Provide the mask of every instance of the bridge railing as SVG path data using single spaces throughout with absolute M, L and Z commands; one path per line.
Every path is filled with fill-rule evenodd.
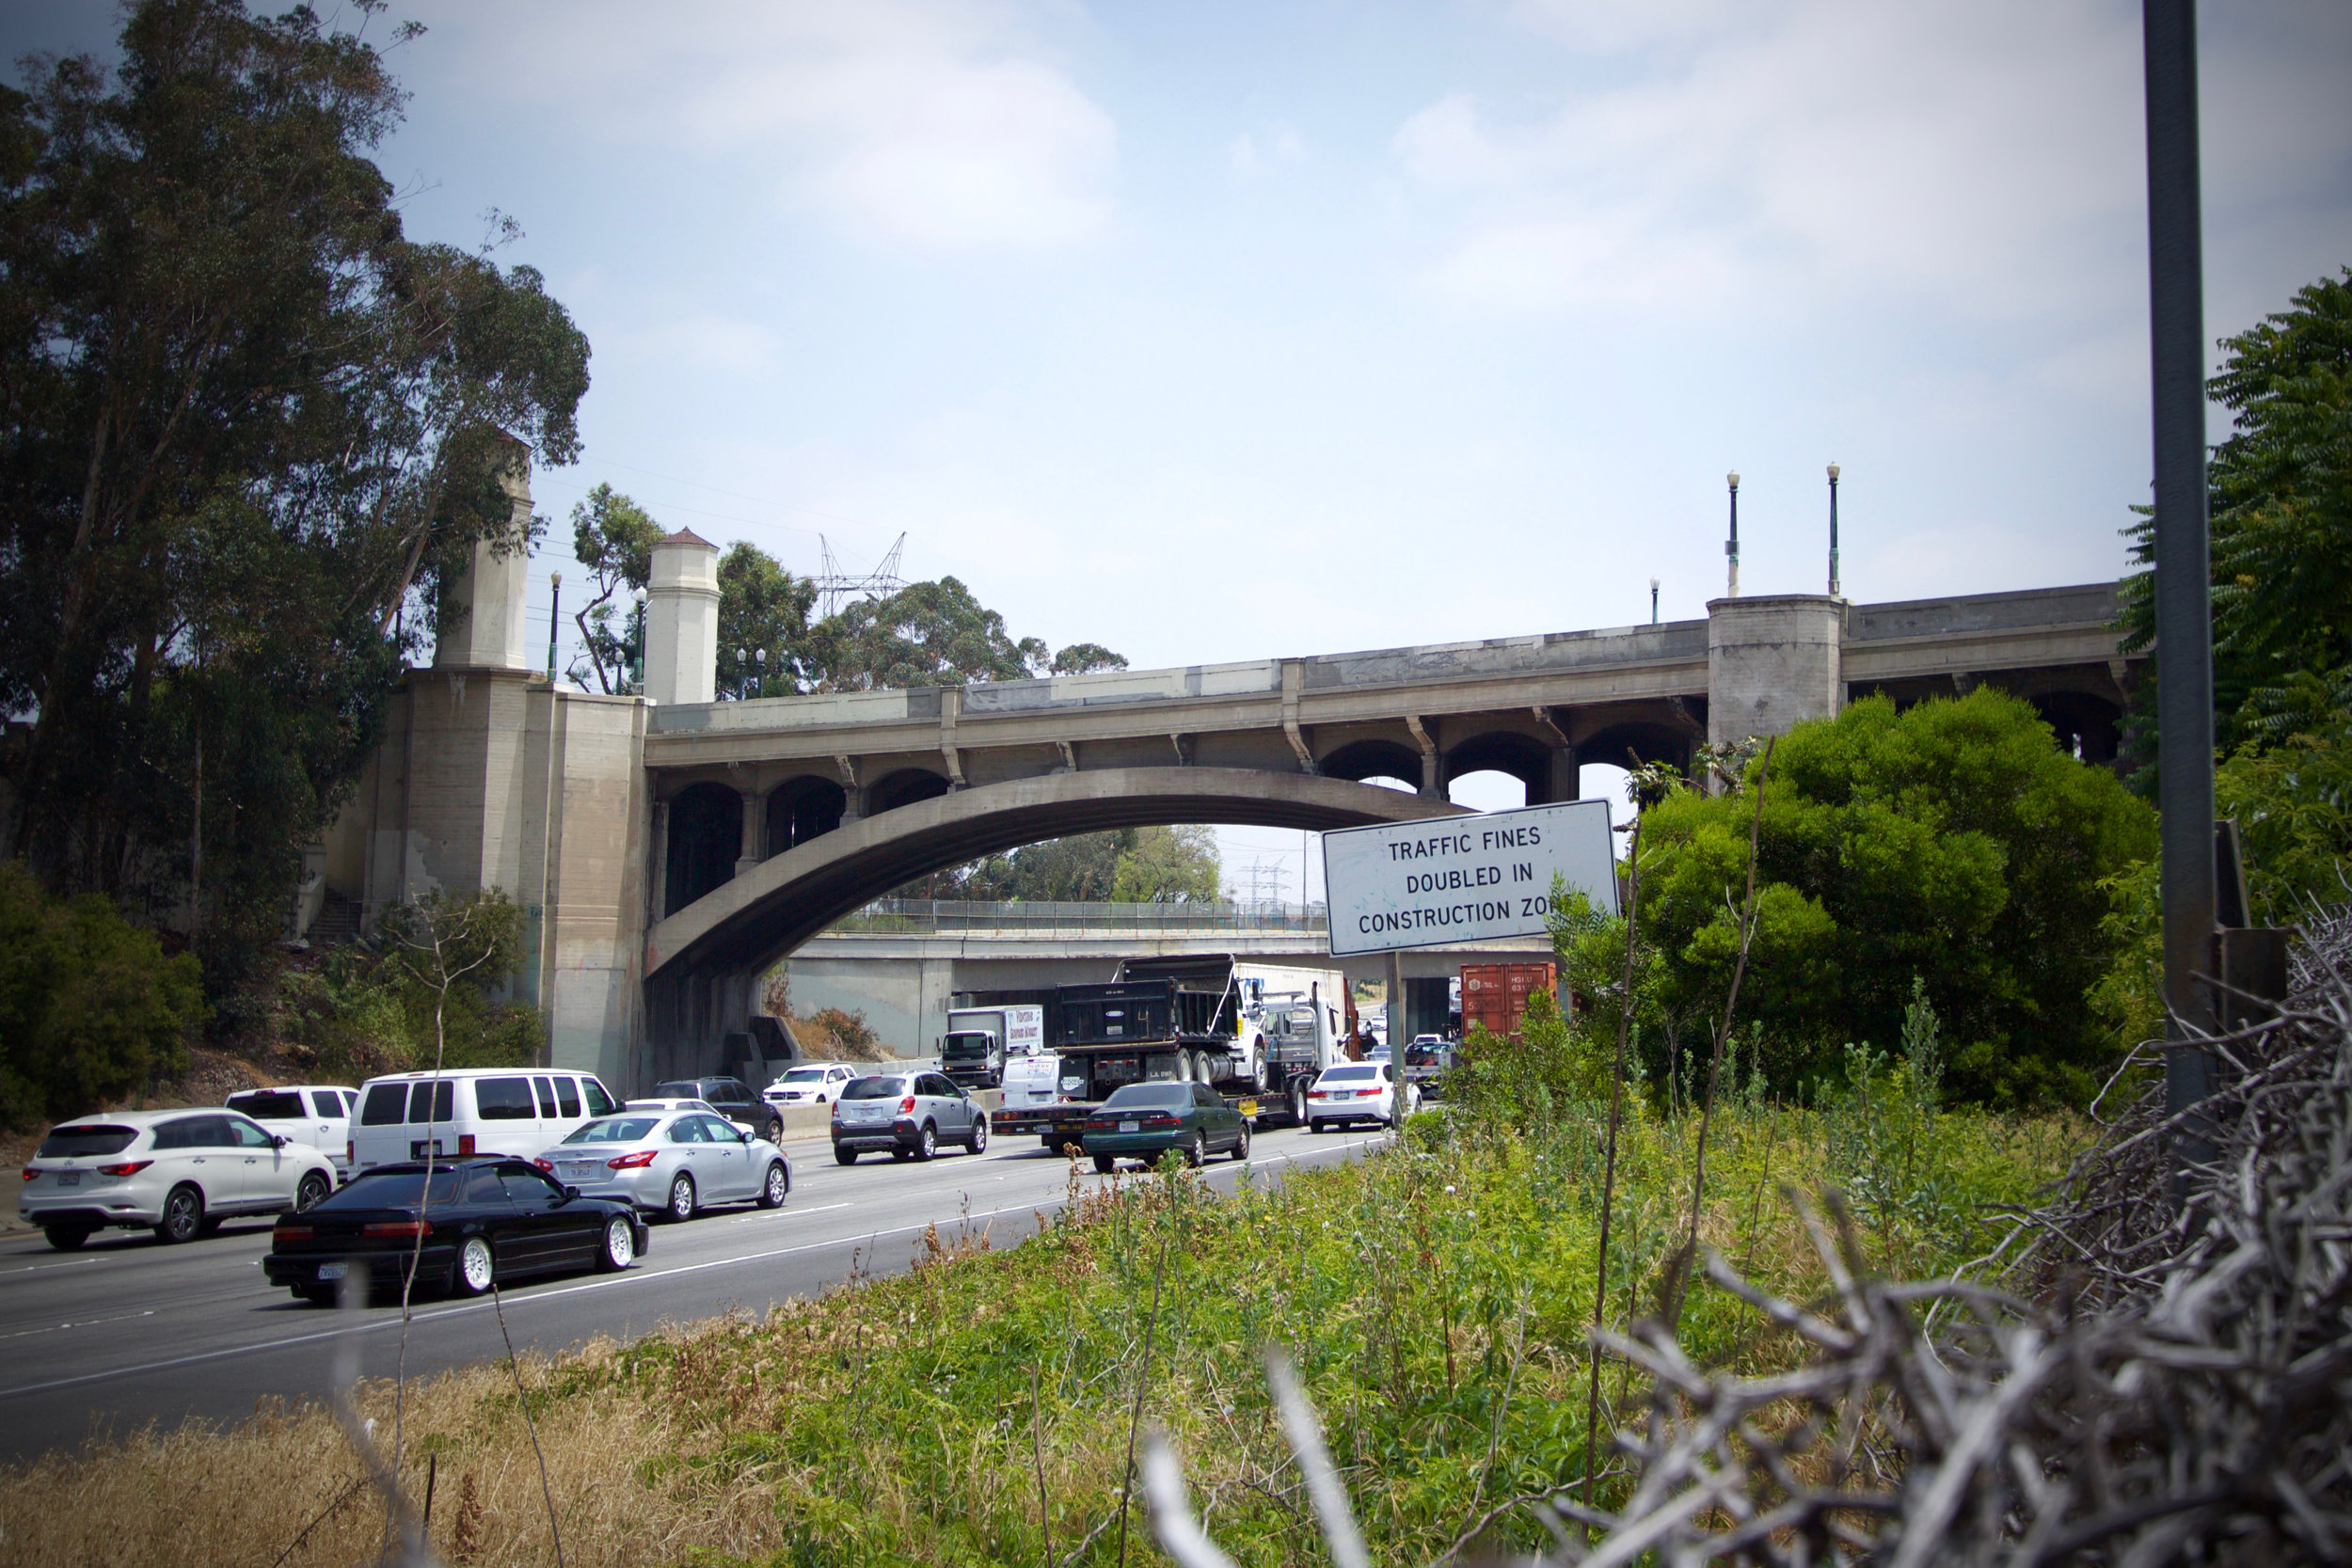
M 1251 901 L 1179 902 L 1084 902 L 885 899 L 874 900 L 830 928 L 829 934 L 920 934 L 961 931 L 1088 932 L 1140 930 L 1168 931 L 1280 931 L 1321 932 L 1327 928 L 1327 912 L 1322 904 L 1304 906 Z

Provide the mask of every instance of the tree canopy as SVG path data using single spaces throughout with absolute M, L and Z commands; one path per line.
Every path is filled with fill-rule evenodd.
M 952 576 L 912 584 L 888 597 L 851 603 L 809 632 L 811 661 L 822 689 L 851 690 L 960 685 L 1126 668 L 1126 659 L 1097 644 L 1079 642 L 1053 655 L 1041 639 L 1011 639 L 1001 614 L 979 604 L 963 583 Z
M 899 890 L 902 895 L 935 898 L 1041 902 L 1125 902 L 1213 901 L 1218 895 L 1223 868 L 1213 828 L 1188 825 L 1119 830 L 1043 841 L 957 867 Z
M 85 57 L 30 62 L 24 91 L 0 90 L 0 710 L 31 716 L 30 734 L 6 759 L 15 815 L 10 846 L 51 884 L 191 909 L 215 990 L 278 934 L 304 845 L 329 822 L 376 741 L 403 652 L 430 627 L 442 582 L 486 538 L 496 549 L 527 548 L 534 522 L 516 517 L 505 483 L 520 461 L 570 462 L 589 347 L 532 269 L 405 237 L 393 190 L 367 154 L 398 120 L 405 98 L 376 49 L 305 9 L 256 20 L 231 0 L 146 0 L 127 11 L 116 73 Z
M 793 575 L 773 559 L 749 543 L 738 542 L 729 547 L 719 563 L 720 600 L 717 689 L 723 698 L 793 695 L 805 689 L 810 647 L 810 616 L 818 597 L 814 580 Z
M 601 482 L 572 511 L 574 556 L 589 573 L 586 596 L 574 618 L 581 636 L 587 669 L 607 695 L 627 690 L 639 636 L 632 591 L 644 589 L 650 577 L 652 548 L 662 535 L 660 528 L 638 503 Z
M 2104 881 L 2148 859 L 2155 848 L 2154 816 L 2107 771 L 2061 752 L 2050 729 L 2023 700 L 1982 688 L 1962 700 L 1935 699 L 1900 711 L 1885 697 L 1864 698 L 1833 719 L 1799 725 L 1777 741 L 1764 783 L 1758 855 L 1759 919 L 1740 1002 L 1740 1028 L 1761 1022 L 1764 1072 L 1785 1091 L 1832 1073 L 1847 1042 L 1890 1046 L 1899 1036 L 1916 975 L 1947 1029 L 1949 1088 L 1961 1098 L 1992 1104 L 2079 1101 L 2094 1090 L 2113 1045 L 2084 1000 L 2117 957 Z M 1713 1030 L 1738 950 L 1736 906 L 1742 894 L 1760 761 L 1751 762 L 1737 794 L 1672 793 L 1644 813 L 1642 921 L 1657 950 L 1643 982 L 1641 1016 L 1661 1073 L 1666 1040 L 1695 1049 Z
M 2207 389 L 2233 417 L 2233 432 L 2213 451 L 2209 468 L 2215 715 L 2217 750 L 2224 752 L 2324 730 L 2352 709 L 2352 269 L 2298 289 L 2291 308 L 2222 342 L 2228 357 Z M 2125 580 L 2126 647 L 2149 649 L 2154 642 L 2153 522 L 2145 516 L 2129 530 L 2142 570 Z M 2144 767 L 2141 784 L 2153 789 L 2155 682 L 2146 679 L 2136 705 L 2135 758 Z

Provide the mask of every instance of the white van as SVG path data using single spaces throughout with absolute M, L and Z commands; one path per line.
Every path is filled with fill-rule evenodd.
M 427 1158 L 452 1159 L 500 1153 L 527 1160 L 562 1140 L 588 1119 L 614 1113 L 618 1102 L 594 1075 L 575 1071 L 504 1068 L 396 1074 L 372 1079 L 362 1085 L 350 1123 L 346 1163 L 354 1176 L 378 1165 Z
M 1059 1056 L 1050 1053 L 1040 1053 L 1008 1059 L 1004 1065 L 1002 1087 L 1004 1108 L 1009 1110 L 1055 1103 L 1059 1098 Z

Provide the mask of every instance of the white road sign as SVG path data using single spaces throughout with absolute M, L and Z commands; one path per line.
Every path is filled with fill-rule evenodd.
M 1602 799 L 1340 831 L 1322 834 L 1331 954 L 1345 955 L 1545 933 L 1554 874 L 1591 898 L 1596 908 L 1614 914 L 1618 900 L 1610 835 L 1610 807 Z

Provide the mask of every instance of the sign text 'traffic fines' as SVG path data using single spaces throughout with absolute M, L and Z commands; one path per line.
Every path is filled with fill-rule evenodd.
M 1608 801 L 1589 800 L 1518 810 L 1330 832 L 1322 835 L 1331 954 L 1343 955 L 1545 933 L 1554 873 L 1608 914 L 1617 911 Z

